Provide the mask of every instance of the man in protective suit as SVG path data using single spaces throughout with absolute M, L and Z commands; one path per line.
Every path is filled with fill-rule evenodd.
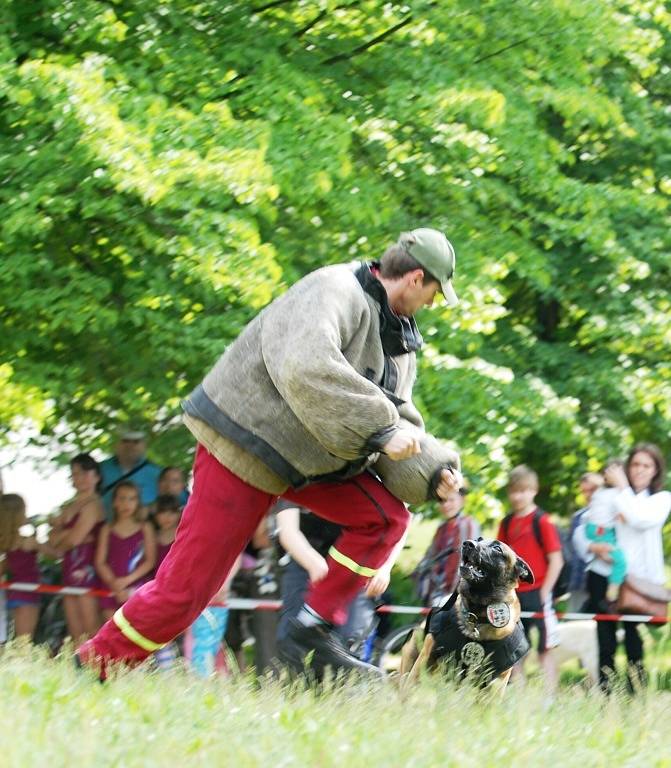
M 315 669 L 367 669 L 366 665 L 347 652 L 332 627 L 345 621 L 346 607 L 386 559 L 409 525 L 407 504 L 442 498 L 461 486 L 458 455 L 424 432 L 423 420 L 411 400 L 416 371 L 415 353 L 423 341 L 412 315 L 423 306 L 431 306 L 438 291 L 451 306 L 458 302 L 452 284 L 456 254 L 443 232 L 422 228 L 401 235 L 378 262 L 326 266 L 306 275 L 254 318 L 184 403 L 185 424 L 197 440 L 193 490 L 185 509 L 172 547 L 153 580 L 138 590 L 94 636 L 77 650 L 77 663 L 96 666 L 103 678 L 108 661 L 136 663 L 169 642 L 193 622 L 219 587 L 263 516 L 279 496 L 343 526 L 343 533 L 328 553 L 328 576 L 311 586 L 302 609 L 280 649 L 280 655 L 292 668 L 301 669 L 307 655 Z

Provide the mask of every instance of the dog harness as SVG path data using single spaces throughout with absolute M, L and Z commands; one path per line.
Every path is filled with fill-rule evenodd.
M 461 675 L 474 675 L 480 679 L 484 685 L 503 672 L 509 669 L 530 650 L 521 622 L 518 621 L 512 633 L 505 638 L 493 640 L 476 640 L 464 634 L 460 626 L 458 613 L 454 605 L 456 595 L 442 608 L 432 610 L 427 619 L 425 630 L 433 635 L 435 642 L 429 663 L 435 663 L 444 658 L 451 658 Z

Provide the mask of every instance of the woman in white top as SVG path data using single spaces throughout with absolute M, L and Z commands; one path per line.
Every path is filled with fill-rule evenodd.
M 662 529 L 671 509 L 671 493 L 662 489 L 665 476 L 665 463 L 659 447 L 650 443 L 640 443 L 632 449 L 623 468 L 614 466 L 605 471 L 606 482 L 619 490 L 613 501 L 617 520 L 617 544 L 625 553 L 627 574 L 659 584 L 665 583 L 662 535 Z M 609 611 L 605 598 L 610 568 L 609 558 L 610 544 L 587 541 L 583 526 L 579 526 L 574 535 L 574 546 L 587 562 L 587 588 L 589 597 L 585 610 L 597 612 Z M 616 622 L 598 622 L 600 681 L 603 688 L 608 691 L 614 668 L 616 644 Z M 643 683 L 643 647 L 637 623 L 624 621 L 625 645 L 629 666 L 628 681 L 631 687 L 633 679 Z

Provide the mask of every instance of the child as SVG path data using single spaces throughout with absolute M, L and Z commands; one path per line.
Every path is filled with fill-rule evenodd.
M 21 528 L 26 525 L 26 509 L 24 499 L 16 494 L 2 494 L 0 498 L 0 558 L 4 557 L 4 562 L 0 564 L 0 574 L 4 570 L 11 581 L 27 583 L 40 583 L 40 575 L 37 558 L 38 552 L 41 548 L 33 535 L 22 535 Z M 15 590 L 8 590 L 7 595 L 7 607 L 11 612 L 14 623 L 14 633 L 16 638 L 23 636 L 32 639 L 39 617 L 40 594 Z
M 580 493 L 584 502 L 584 506 L 577 510 L 572 516 L 568 533 L 571 544 L 572 555 L 570 565 L 568 588 L 570 594 L 567 608 L 567 612 L 580 612 L 588 598 L 586 587 L 586 569 L 587 563 L 580 553 L 574 542 L 576 531 L 583 523 L 583 517 L 595 492 L 604 486 L 604 478 L 600 473 L 586 472 L 581 477 L 579 483 Z
M 417 569 L 419 574 L 418 593 L 424 605 L 431 606 L 439 604 L 442 599 L 451 594 L 457 586 L 460 578 L 459 567 L 461 556 L 461 545 L 465 540 L 478 538 L 481 534 L 480 524 L 472 517 L 462 514 L 467 489 L 463 488 L 458 491 L 453 491 L 438 505 L 445 521 L 437 528 L 431 543 Z M 455 550 L 429 567 L 423 568 L 424 563 L 428 563 L 447 549 Z
M 157 534 L 156 570 L 157 572 L 162 562 L 168 553 L 174 541 L 181 512 L 181 505 L 178 497 L 171 494 L 162 494 L 157 497 L 155 511 L 153 515 L 153 520 Z
M 152 516 L 157 533 L 157 550 L 155 571 L 157 572 L 162 562 L 168 553 L 174 541 L 181 511 L 181 505 L 178 497 L 170 494 L 163 494 L 158 496 L 155 505 L 155 510 Z M 162 669 L 172 668 L 179 654 L 178 644 L 172 641 L 154 653 L 153 657 L 157 666 Z
M 581 523 L 585 525 L 584 531 L 589 542 L 605 543 L 611 546 L 609 557 L 611 561 L 606 594 L 606 600 L 613 603 L 617 598 L 620 586 L 624 581 L 626 573 L 626 560 L 623 550 L 617 546 L 615 498 L 619 495 L 620 489 L 610 486 L 606 480 L 606 485 L 595 492 L 581 519 Z M 616 460 L 612 460 L 607 463 L 605 470 L 611 467 L 625 468 L 623 462 Z
M 179 502 L 180 508 L 183 508 L 189 497 L 189 493 L 186 488 L 186 483 L 184 473 L 181 468 L 173 466 L 168 466 L 161 470 L 158 481 L 158 495 L 168 495 L 177 496 Z
M 228 670 L 223 650 L 223 643 L 228 621 L 229 610 L 226 606 L 230 584 L 239 567 L 240 559 L 239 556 L 231 571 L 219 590 L 211 599 L 208 605 L 184 634 L 184 655 L 193 672 L 199 677 L 206 678 L 211 676 L 215 671 L 224 675 Z
M 274 516 L 272 512 L 267 514 L 259 521 L 250 541 L 240 557 L 239 569 L 234 580 L 231 584 L 231 590 L 236 597 L 266 600 L 276 600 L 279 596 L 279 580 L 277 576 L 277 555 L 274 540 Z M 226 644 L 234 652 L 240 671 L 246 670 L 247 660 L 243 647 L 247 638 L 253 638 L 253 663 L 256 674 L 260 676 L 268 669 L 273 669 L 276 656 L 276 642 L 277 612 L 256 610 L 247 611 L 235 610 L 228 618 L 226 637 Z
M 497 538 L 511 547 L 530 567 L 536 579 L 532 584 L 522 583 L 517 589 L 522 611 L 543 612 L 543 618 L 537 619 L 522 618 L 522 622 L 528 639 L 530 629 L 535 625 L 539 631 L 538 650 L 539 661 L 544 672 L 548 691 L 554 694 L 558 683 L 558 667 L 551 651 L 559 644 L 557 619 L 552 604 L 552 590 L 563 565 L 560 537 L 557 530 L 547 514 L 538 509 L 535 503 L 535 497 L 538 491 L 538 478 L 536 473 L 525 465 L 521 465 L 511 470 L 507 488 L 512 513 L 504 518 L 499 529 Z M 534 529 L 536 525 L 540 533 L 539 542 Z M 516 675 L 522 674 L 522 666 L 515 670 Z
M 99 587 L 94 561 L 98 534 L 104 519 L 104 510 L 99 491 L 101 475 L 98 463 L 88 453 L 80 453 L 70 461 L 72 484 L 75 490 L 75 496 L 63 505 L 59 514 L 52 522 L 49 542 L 56 553 L 62 557 L 62 585 L 67 586 L 90 588 Z M 93 636 L 101 624 L 97 597 L 86 595 L 63 595 L 63 605 L 69 634 L 76 644 L 83 637 Z
M 99 536 L 95 559 L 95 567 L 104 584 L 113 592 L 113 596 L 100 598 L 100 604 L 105 620 L 111 618 L 117 608 L 127 600 L 134 588 L 140 586 L 155 567 L 156 557 L 156 535 L 150 522 L 140 522 L 141 502 L 138 488 L 130 480 L 117 483 L 112 496 L 112 505 L 113 521 L 103 525 Z

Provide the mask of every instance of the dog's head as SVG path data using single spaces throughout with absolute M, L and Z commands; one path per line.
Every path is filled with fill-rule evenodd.
M 519 581 L 531 583 L 535 580 L 533 574 L 527 563 L 517 555 L 509 546 L 497 540 L 486 540 L 481 538 L 477 540 L 467 540 L 462 543 L 460 573 L 461 577 L 460 592 L 466 596 L 502 599 L 508 593 L 516 587 Z

